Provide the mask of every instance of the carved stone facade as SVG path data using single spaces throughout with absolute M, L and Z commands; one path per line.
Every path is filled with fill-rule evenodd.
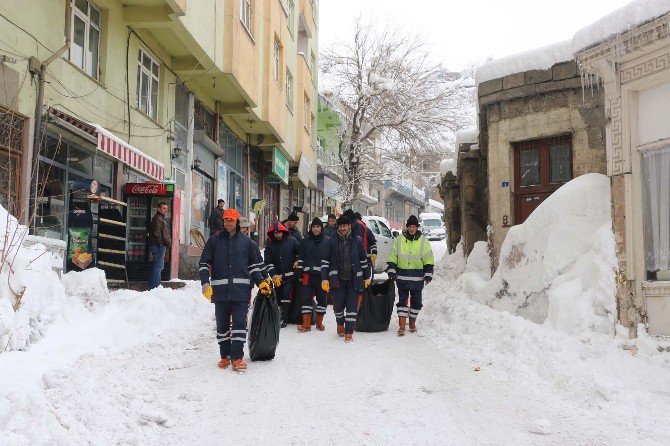
M 596 76 L 601 79 L 605 94 L 606 115 L 608 119 L 607 132 L 607 170 L 612 186 L 612 209 L 613 227 L 617 244 L 618 269 L 617 274 L 617 303 L 620 322 L 635 335 L 637 324 L 645 322 L 651 334 L 670 335 L 670 282 L 648 281 L 645 264 L 643 224 L 641 154 L 649 148 L 638 139 L 639 116 L 638 99 L 640 92 L 670 83 L 670 54 L 669 13 L 657 18 L 594 47 L 584 50 L 577 55 L 577 61 L 585 77 Z

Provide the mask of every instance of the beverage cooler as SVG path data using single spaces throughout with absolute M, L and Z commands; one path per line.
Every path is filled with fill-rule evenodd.
M 146 182 L 144 183 L 127 183 L 125 187 L 126 206 L 127 242 L 127 258 L 126 267 L 129 281 L 147 281 L 151 263 L 149 248 L 149 234 L 150 222 L 156 212 L 159 202 L 164 201 L 168 206 L 168 214 L 166 218 L 171 234 L 172 246 L 166 248 L 165 263 L 161 277 L 162 281 L 178 278 L 179 260 L 179 240 L 181 195 L 179 187 L 173 183 L 155 182 Z

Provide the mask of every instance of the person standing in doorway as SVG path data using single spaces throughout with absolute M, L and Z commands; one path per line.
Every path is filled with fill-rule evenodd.
M 148 285 L 149 289 L 157 288 L 161 282 L 161 275 L 164 265 L 166 249 L 171 246 L 170 228 L 165 217 L 168 212 L 168 206 L 166 202 L 159 202 L 156 213 L 153 217 L 150 224 L 149 239 L 149 248 L 152 258 L 152 262 L 148 280 Z
M 430 243 L 418 228 L 419 223 L 416 216 L 411 215 L 406 222 L 406 230 L 394 240 L 389 257 L 387 273 L 389 278 L 396 281 L 399 299 L 397 306 L 397 312 L 399 319 L 399 325 L 398 336 L 404 336 L 406 320 L 409 316 L 409 327 L 410 333 L 416 332 L 416 319 L 422 307 L 422 292 L 424 285 L 428 285 L 432 281 L 433 275 L 434 259 Z M 407 302 L 411 295 L 411 305 L 407 308 Z
M 215 306 L 216 327 L 221 359 L 217 365 L 221 368 L 226 368 L 232 364 L 233 370 L 238 371 L 246 370 L 247 365 L 243 360 L 243 348 L 246 341 L 247 321 L 252 282 L 256 284 L 262 294 L 268 296 L 271 292 L 270 284 L 263 279 L 264 265 L 258 245 L 249 238 L 240 233 L 239 214 L 235 209 L 226 209 L 223 214 L 224 230 L 207 241 L 200 260 L 199 272 L 203 295 L 211 299 Z
M 223 229 L 223 214 L 225 207 L 225 202 L 222 198 L 217 201 L 217 206 L 213 209 L 210 215 L 209 220 L 210 237 L 219 234 Z
M 337 221 L 338 234 L 327 240 L 326 251 L 321 270 L 322 289 L 328 294 L 332 286 L 333 305 L 337 323 L 337 335 L 345 338 L 345 342 L 351 342 L 357 318 L 358 295 L 370 285 L 370 270 L 362 239 L 352 234 L 351 221 L 347 216 L 341 216 Z

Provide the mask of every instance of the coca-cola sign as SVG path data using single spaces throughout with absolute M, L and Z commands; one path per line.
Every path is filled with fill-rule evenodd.
M 166 185 L 162 183 L 128 183 L 125 187 L 126 194 L 153 195 L 166 195 Z

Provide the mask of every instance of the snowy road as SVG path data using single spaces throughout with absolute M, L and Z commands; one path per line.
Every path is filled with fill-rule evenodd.
M 48 444 L 216 445 L 226 443 L 246 445 L 396 445 L 661 445 L 670 442 L 666 415 L 670 406 L 670 375 L 667 358 L 658 364 L 631 359 L 629 354 L 610 346 L 611 340 L 585 340 L 561 334 L 454 296 L 444 299 L 445 281 L 436 280 L 426 292 L 425 309 L 419 320 L 420 333 L 397 338 L 394 319 L 389 332 L 372 334 L 356 333 L 352 345 L 337 338 L 331 308 L 326 319 L 326 332 L 298 333 L 293 325 L 283 330 L 275 361 L 249 364 L 249 370 L 242 375 L 217 368 L 218 349 L 214 339 L 213 307 L 198 296 L 199 286 L 192 282 L 182 291 L 157 290 L 141 294 L 125 291 L 112 294 L 113 302 L 89 315 L 69 316 L 69 321 L 51 328 L 52 335 L 34 345 L 23 360 L 9 355 L 0 358 L 0 381 L 16 386 L 14 392 L 0 391 L 0 435 L 9 445 Z M 635 392 L 627 396 L 621 382 L 635 375 L 637 379 Z M 437 258 L 444 253 L 444 244 L 433 242 Z M 658 414 L 646 408 L 656 404 Z

